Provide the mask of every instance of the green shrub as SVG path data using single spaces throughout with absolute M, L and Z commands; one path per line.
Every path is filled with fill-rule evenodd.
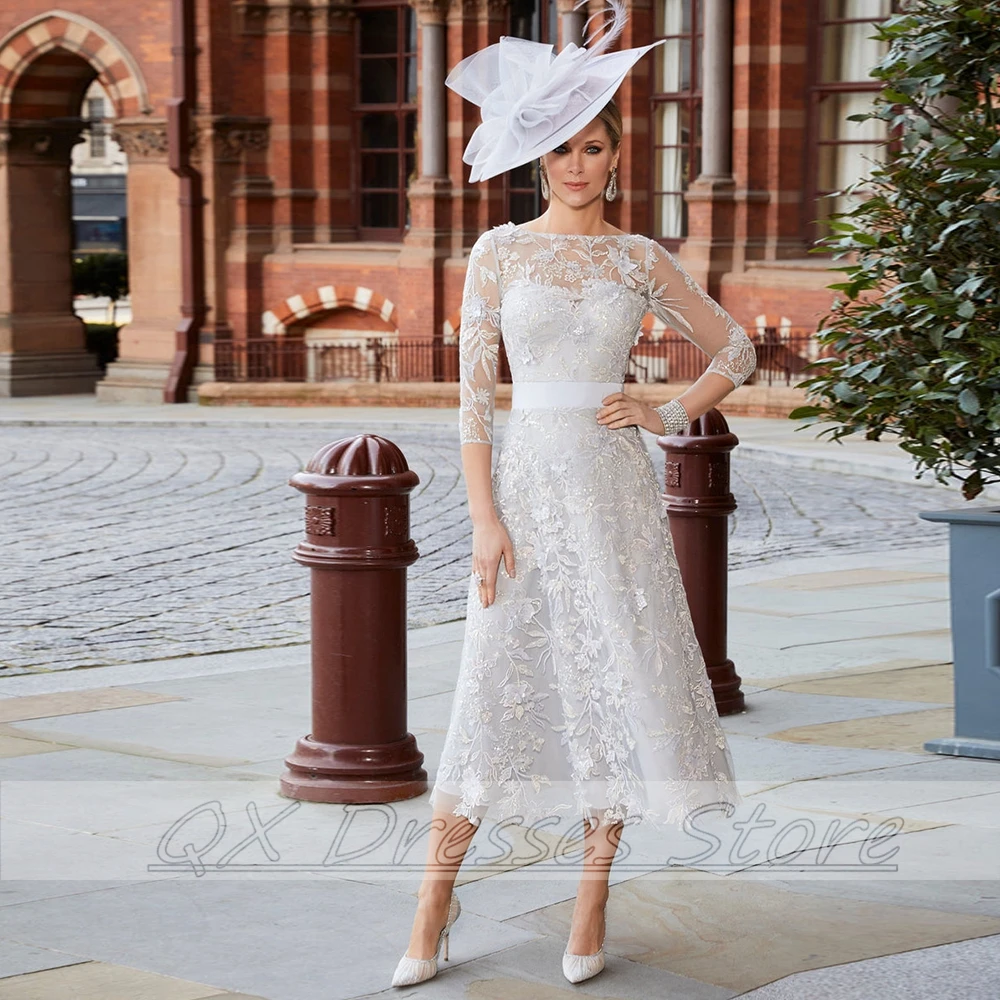
M 909 0 L 903 11 L 872 29 L 890 44 L 886 55 L 871 74 L 885 83 L 870 113 L 849 116 L 850 120 L 884 119 L 900 144 L 865 178 L 844 190 L 869 189 L 872 195 L 852 210 L 832 215 L 832 234 L 819 241 L 813 252 L 835 251 L 834 260 L 854 253 L 853 263 L 838 268 L 848 279 L 828 286 L 844 294 L 819 324 L 818 340 L 834 349 L 838 357 L 812 363 L 821 372 L 802 382 L 811 402 L 792 411 L 790 418 L 835 423 L 821 432 L 835 440 L 864 429 L 869 440 L 886 433 L 899 435 L 899 446 L 916 458 L 918 476 L 929 470 L 940 483 L 959 479 L 965 500 L 978 496 L 986 484 L 1000 481 L 1000 30 L 1000 0 Z
M 114 304 L 129 292 L 128 275 L 128 258 L 126 253 L 118 252 L 97 252 L 74 254 L 72 266 L 72 278 L 73 294 L 110 298 L 112 305 L 112 320 L 114 313 Z

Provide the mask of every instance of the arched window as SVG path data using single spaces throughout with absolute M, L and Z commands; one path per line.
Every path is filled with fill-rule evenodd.
M 687 208 L 683 194 L 701 170 L 701 94 L 702 84 L 701 57 L 703 26 L 701 0 L 657 0 L 655 37 L 668 39 L 650 53 L 655 65 L 652 98 L 651 233 L 669 248 L 676 246 L 687 234 Z

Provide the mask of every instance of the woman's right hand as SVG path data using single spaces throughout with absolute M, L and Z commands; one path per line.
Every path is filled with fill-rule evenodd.
M 477 588 L 483 607 L 487 607 L 495 601 L 496 581 L 501 556 L 503 556 L 506 572 L 509 578 L 515 575 L 513 548 L 508 533 L 498 518 L 482 524 L 475 524 L 473 530 L 473 550 L 472 557 L 473 571 L 481 574 L 484 580 Z

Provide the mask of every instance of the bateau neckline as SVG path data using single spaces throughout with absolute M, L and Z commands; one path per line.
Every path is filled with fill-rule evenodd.
M 616 239 L 635 238 L 635 234 L 626 233 L 604 234 L 585 234 L 546 232 L 528 230 L 518 224 L 510 223 L 512 230 L 518 232 L 528 235 L 535 236 L 558 237 L 592 240 L 599 239 Z

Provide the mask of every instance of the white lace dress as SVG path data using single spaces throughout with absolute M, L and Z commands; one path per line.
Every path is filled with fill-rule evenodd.
M 484 609 L 470 575 L 465 638 L 450 722 L 431 796 L 432 806 L 479 822 L 488 814 L 498 821 L 519 817 L 525 826 L 550 816 L 636 822 L 674 829 L 697 808 L 705 815 L 742 802 L 684 591 L 657 478 L 638 426 L 610 428 L 596 422 L 597 405 L 512 407 L 492 474 L 493 503 L 514 547 L 515 575 L 509 578 L 501 559 L 493 604 Z M 651 310 L 710 355 L 709 369 L 740 385 L 755 368 L 755 352 L 743 329 L 655 242 L 639 235 L 591 236 L 533 233 L 509 223 L 483 233 L 471 251 L 464 292 L 460 341 L 460 443 L 493 442 L 494 391 L 501 334 L 514 382 L 622 382 L 644 315 Z

